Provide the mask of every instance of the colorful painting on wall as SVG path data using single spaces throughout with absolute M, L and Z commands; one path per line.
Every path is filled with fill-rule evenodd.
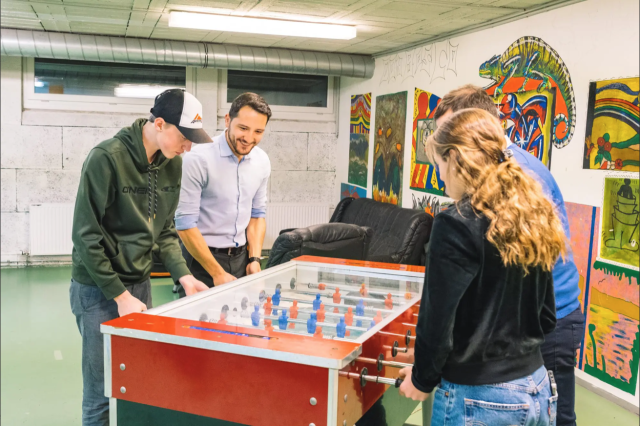
M 537 158 L 550 168 L 551 158 L 551 143 L 554 120 L 553 116 L 556 88 L 550 90 L 544 89 L 540 91 L 536 90 L 517 93 L 508 93 L 499 98 L 494 98 L 497 105 L 500 119 L 507 134 L 511 141 Z
M 553 121 L 544 121 L 551 126 L 551 143 L 557 148 L 563 148 L 569 144 L 575 131 L 576 115 L 575 95 L 569 72 L 561 57 L 554 49 L 541 39 L 533 36 L 526 36 L 515 41 L 500 55 L 495 55 L 480 66 L 479 73 L 481 77 L 490 79 L 494 82 L 486 88 L 487 92 L 497 100 L 503 99 L 504 94 L 516 94 L 516 98 L 525 93 L 535 91 L 540 93 L 544 91 L 550 92 L 555 89 L 555 102 L 550 106 L 547 99 L 547 108 L 552 108 L 549 116 Z
M 584 169 L 618 170 L 625 171 L 640 171 L 640 143 L 639 134 L 640 120 L 638 98 L 640 86 L 640 77 L 591 82 L 589 86 L 589 95 L 583 164 Z
M 581 294 L 580 299 L 586 321 L 585 333 L 578 359 L 578 367 L 590 375 L 608 384 L 633 395 L 635 394 L 638 372 L 640 341 L 640 317 L 638 276 L 632 281 L 594 268 L 599 231 L 600 215 L 600 208 L 570 203 L 566 203 L 571 235 L 571 247 L 580 277 Z
M 438 195 L 444 195 L 444 184 L 434 166 L 428 162 L 424 149 L 427 138 L 436 130 L 435 121 L 433 117 L 434 112 L 441 98 L 417 88 L 416 87 L 414 97 L 413 125 L 412 142 L 411 167 L 410 189 Z
M 407 105 L 407 91 L 398 93 L 379 96 L 376 98 L 375 127 L 375 142 L 373 166 L 373 200 L 402 206 L 402 197 L 403 167 L 405 132 Z
M 605 178 L 599 243 L 598 260 L 596 267 L 605 269 L 610 273 L 621 275 L 630 276 L 638 273 L 640 260 L 640 179 L 637 178 L 637 174 L 630 174 L 626 176 Z
M 351 95 L 350 125 L 350 140 L 349 155 L 348 182 L 366 188 L 367 186 L 370 126 L 371 112 L 371 93 L 360 95 Z
M 344 183 L 341 183 L 340 200 L 350 197 L 358 199 L 359 198 L 366 198 L 366 189 L 362 188 L 352 185 Z

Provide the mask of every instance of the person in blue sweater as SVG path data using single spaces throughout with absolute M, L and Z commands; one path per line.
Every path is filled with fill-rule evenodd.
M 572 426 L 576 424 L 575 405 L 575 375 L 574 371 L 576 352 L 579 348 L 584 335 L 585 321 L 578 298 L 580 294 L 579 281 L 579 274 L 570 249 L 564 261 L 560 258 L 553 269 L 554 293 L 555 291 L 557 324 L 555 330 L 545 336 L 545 341 L 541 349 L 545 366 L 549 370 L 553 371 L 558 389 L 557 426 Z M 568 241 L 570 237 L 570 232 L 565 205 L 561 191 L 549 170 L 541 161 L 512 142 L 505 135 L 505 148 L 509 149 L 522 169 L 539 183 L 548 199 L 552 202 L 561 221 Z M 492 99 L 482 88 L 471 85 L 465 85 L 448 93 L 443 97 L 434 114 L 437 126 L 441 126 L 453 113 L 466 108 L 477 108 L 482 109 L 498 117 L 498 111 Z

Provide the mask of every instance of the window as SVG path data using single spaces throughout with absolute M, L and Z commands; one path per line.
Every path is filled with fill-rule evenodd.
M 220 120 L 228 113 L 232 102 L 240 94 L 246 92 L 254 92 L 260 94 L 268 102 L 273 113 L 273 118 L 279 120 L 312 121 L 316 122 L 335 123 L 338 97 L 334 91 L 334 87 L 338 87 L 337 78 L 328 76 L 307 75 L 283 73 L 230 70 L 219 70 L 218 87 L 218 116 Z
M 303 107 L 315 107 L 326 108 L 328 95 L 328 76 L 323 76 L 258 72 L 229 70 L 227 80 L 227 103 L 232 103 L 237 96 L 245 92 L 254 92 L 259 94 L 271 105 Z
M 148 113 L 156 95 L 169 88 L 184 88 L 193 91 L 193 69 L 183 67 L 134 64 L 106 62 L 76 61 L 38 58 L 25 58 L 24 75 L 24 107 L 28 109 L 51 109 L 106 112 L 139 113 Z

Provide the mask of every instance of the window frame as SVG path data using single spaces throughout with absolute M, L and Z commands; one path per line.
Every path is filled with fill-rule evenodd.
M 336 92 L 338 85 L 335 78 L 329 75 L 327 85 L 327 107 L 314 107 L 292 106 L 270 105 L 272 113 L 272 119 L 331 122 L 336 120 L 335 110 L 337 109 L 335 104 L 338 99 Z M 224 117 L 229 112 L 231 105 L 227 100 L 228 69 L 219 69 L 218 84 L 218 118 Z
M 154 99 L 142 98 L 121 98 L 105 96 L 70 95 L 61 94 L 35 93 L 34 83 L 35 79 L 35 58 L 24 58 L 23 65 L 23 109 L 58 110 L 90 112 L 135 113 L 146 114 L 153 105 Z M 185 67 L 185 84 L 187 92 L 194 93 L 196 84 L 196 69 L 192 67 Z

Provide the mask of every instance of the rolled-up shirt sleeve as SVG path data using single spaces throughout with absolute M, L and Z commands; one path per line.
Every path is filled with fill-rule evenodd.
M 194 153 L 188 153 L 183 157 L 182 178 L 179 203 L 175 215 L 175 228 L 180 231 L 195 228 L 198 223 L 202 191 L 207 182 L 207 173 L 205 163 L 201 160 L 200 156 Z
M 269 173 L 262 181 L 252 201 L 251 218 L 265 218 L 266 216 L 267 199 L 268 185 Z

